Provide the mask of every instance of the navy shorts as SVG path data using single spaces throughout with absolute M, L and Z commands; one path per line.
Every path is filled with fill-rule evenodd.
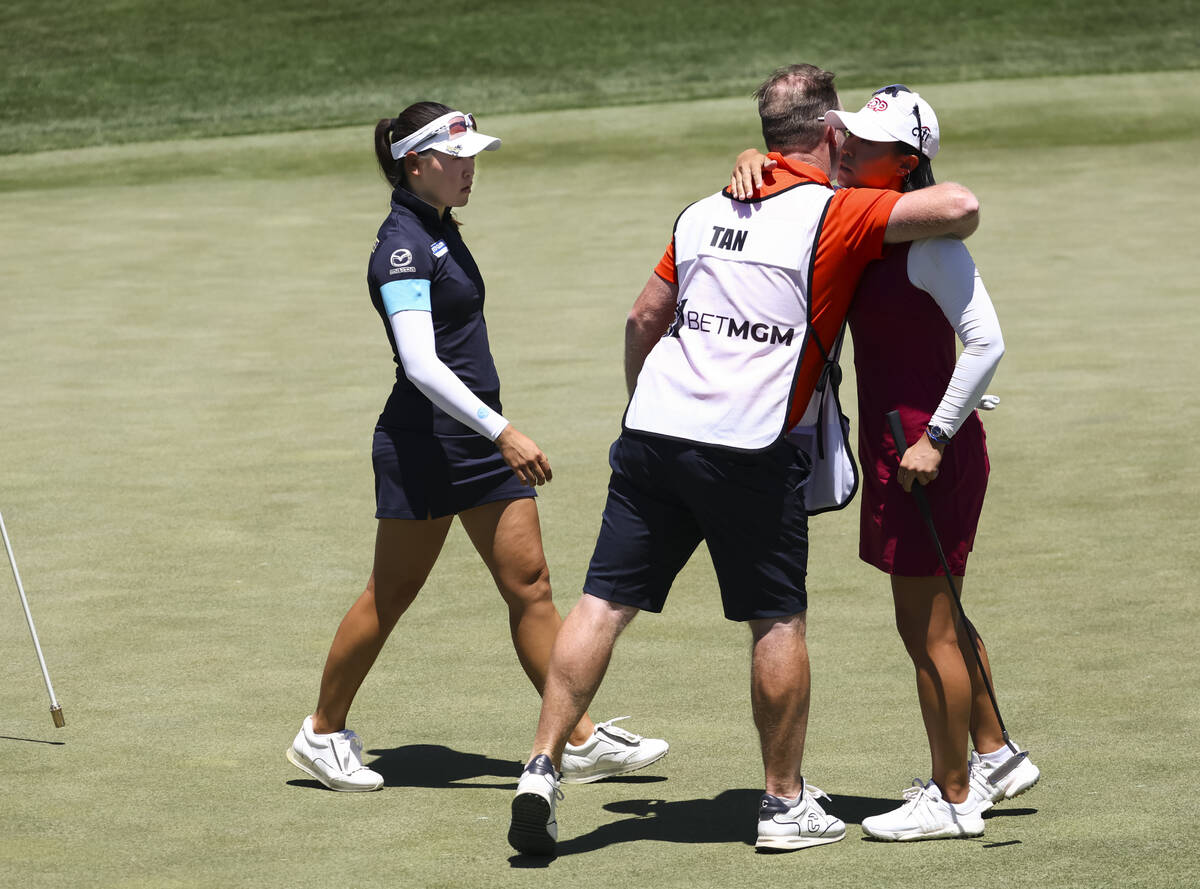
M 763 453 L 743 454 L 722 449 L 625 433 L 610 448 L 611 479 L 599 535 L 583 591 L 600 599 L 661 613 L 673 581 L 702 539 L 706 542 L 716 572 L 726 618 L 736 621 L 792 615 L 806 610 L 807 516 L 800 491 L 812 467 L 807 456 L 785 442 Z
M 485 503 L 536 496 L 533 489 L 523 486 L 501 456 L 492 442 L 480 435 L 441 435 L 377 426 L 374 435 L 372 452 L 375 480 L 377 518 L 422 519 L 454 515 Z

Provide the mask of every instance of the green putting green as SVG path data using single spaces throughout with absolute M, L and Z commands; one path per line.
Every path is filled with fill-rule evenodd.
M 363 688 L 350 719 L 389 783 L 379 794 L 339 795 L 314 788 L 282 755 L 314 698 L 331 633 L 369 572 L 374 529 L 369 439 L 392 374 L 388 345 L 364 291 L 365 260 L 388 197 L 370 154 L 370 126 L 0 157 L 0 418 L 0 501 L 68 726 L 53 730 L 16 594 L 0 579 L 0 775 L 0 875 L 29 887 L 735 886 L 787 880 L 828 886 L 1183 887 L 1193 882 L 1200 821 L 1185 782 L 1200 721 L 1194 641 L 1198 535 L 1187 508 L 1200 492 L 1192 165 L 1200 147 L 1200 75 L 1164 73 L 914 85 L 939 109 L 944 138 L 935 173 L 969 184 L 983 200 L 983 227 L 969 243 L 1000 314 L 1008 349 L 992 389 L 1003 401 L 986 419 L 994 475 L 964 593 L 967 610 L 988 642 L 1006 723 L 1044 771 L 1034 792 L 997 807 L 980 842 L 867 844 L 853 823 L 844 843 L 787 856 L 756 856 L 749 846 L 762 774 L 748 704 L 748 634 L 721 619 L 714 578 L 702 552 L 682 574 L 664 615 L 639 617 L 622 641 L 592 713 L 673 743 L 669 758 L 633 779 L 569 788 L 559 811 L 562 855 L 544 871 L 512 867 L 505 839 L 509 801 L 536 722 L 537 698 L 512 654 L 502 603 L 460 529 Z M 459 217 L 488 283 L 488 321 L 508 416 L 548 452 L 556 477 L 538 501 L 558 602 L 564 612 L 577 597 L 603 504 L 607 453 L 625 403 L 620 359 L 624 317 L 686 203 L 722 186 L 737 150 L 759 141 L 750 99 L 714 99 L 587 110 L 480 115 L 505 148 L 481 159 L 478 189 Z M 812 521 L 810 640 L 815 684 L 805 773 L 851 816 L 877 811 L 929 767 L 908 659 L 894 630 L 885 578 L 856 559 L 857 507 Z M 856 108 L 869 91 L 845 88 L 843 102 Z

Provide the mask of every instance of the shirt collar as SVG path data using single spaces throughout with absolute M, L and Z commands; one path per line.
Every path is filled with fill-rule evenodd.
M 799 180 L 810 181 L 827 186 L 831 186 L 829 176 L 818 168 L 810 164 L 796 160 L 789 159 L 777 152 L 771 152 L 766 156 L 777 163 L 775 170 L 765 172 L 767 176 L 772 176 L 775 181 L 769 185 L 765 181 L 763 191 L 768 194 L 782 189 L 794 184 Z
M 411 211 L 424 224 L 428 226 L 444 226 L 450 221 L 450 208 L 446 209 L 443 214 L 439 217 L 435 208 L 399 184 L 394 189 L 392 195 L 392 202 L 394 206 L 401 206 Z

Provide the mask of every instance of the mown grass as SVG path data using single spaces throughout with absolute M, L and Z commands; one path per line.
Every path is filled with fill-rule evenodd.
M 233 0 L 74 0 L 49 6 L 28 0 L 11 0 L 0 7 L 0 154 L 125 142 L 320 128 L 373 121 L 419 98 L 437 98 L 484 114 L 747 95 L 777 64 L 809 60 L 839 73 L 846 87 L 906 80 L 933 82 L 1196 68 L 1200 53 L 1195 0 L 1150 0 L 1134 5 L 1117 0 L 972 4 L 935 0 L 902 11 L 859 0 L 816 0 L 807 4 L 749 6 L 706 0 L 654 4 L 617 0 L 596 3 L 486 0 L 451 7 L 421 4 L 390 8 L 338 0 L 247 4 Z
M 455 530 L 432 578 L 374 670 L 352 716 L 389 783 L 378 795 L 336 795 L 308 787 L 281 755 L 312 700 L 329 637 L 368 571 L 373 530 L 368 439 L 392 372 L 386 342 L 363 291 L 363 263 L 387 197 L 370 161 L 367 127 L 2 158 L 0 413 L 0 498 L 68 725 L 54 732 L 18 605 L 0 582 L 0 771 L 0 873 L 15 886 L 50 887 L 732 885 L 800 880 L 834 887 L 934 885 L 1031 887 L 1187 887 L 1193 880 L 1200 810 L 1179 784 L 1195 763 L 1200 667 L 1193 653 L 1200 532 L 1177 511 L 1200 496 L 1189 171 L 1200 143 L 1190 74 L 920 85 L 944 119 L 938 176 L 968 182 L 984 201 L 984 226 L 970 244 L 1000 313 L 1009 349 L 993 387 L 1004 403 L 987 421 L 994 475 L 967 586 L 968 609 L 990 643 L 1006 721 L 1046 774 L 1032 794 L 998 809 L 982 842 L 880 845 L 858 839 L 789 856 L 755 856 L 748 846 L 761 777 L 748 705 L 745 631 L 721 620 L 712 572 L 701 555 L 684 571 L 665 615 L 640 617 L 623 640 L 594 709 L 602 717 L 633 713 L 632 729 L 669 737 L 674 749 L 662 767 L 639 779 L 570 789 L 560 812 L 565 854 L 543 870 L 515 866 L 503 838 L 509 802 L 538 703 L 511 652 L 501 603 L 463 535 Z M 578 591 L 604 499 L 605 454 L 624 405 L 620 365 L 622 320 L 685 203 L 720 185 L 735 151 L 756 138 L 751 102 L 732 99 L 492 117 L 505 148 L 482 162 L 479 188 L 460 217 L 489 283 L 488 319 L 509 415 L 551 454 L 557 477 L 539 501 L 559 605 L 568 608 Z M 806 771 L 846 815 L 884 806 L 928 767 L 908 662 L 893 630 L 884 579 L 856 560 L 854 510 L 814 520 L 811 572 L 814 702 Z M 1106 144 L 1080 144 L 1105 131 L 1122 135 Z M 1156 100 L 1185 116 L 1146 113 Z

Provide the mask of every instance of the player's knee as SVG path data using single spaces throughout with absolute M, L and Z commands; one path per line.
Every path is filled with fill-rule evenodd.
M 512 606 L 526 607 L 541 603 L 549 603 L 552 599 L 549 568 L 544 561 L 537 565 L 531 566 L 523 570 L 507 572 L 506 576 L 498 578 L 498 585 L 505 600 Z
M 373 594 L 375 611 L 382 626 L 390 626 L 395 624 L 415 599 L 421 588 L 422 583 L 398 578 L 380 582 L 377 578 L 367 590 Z

